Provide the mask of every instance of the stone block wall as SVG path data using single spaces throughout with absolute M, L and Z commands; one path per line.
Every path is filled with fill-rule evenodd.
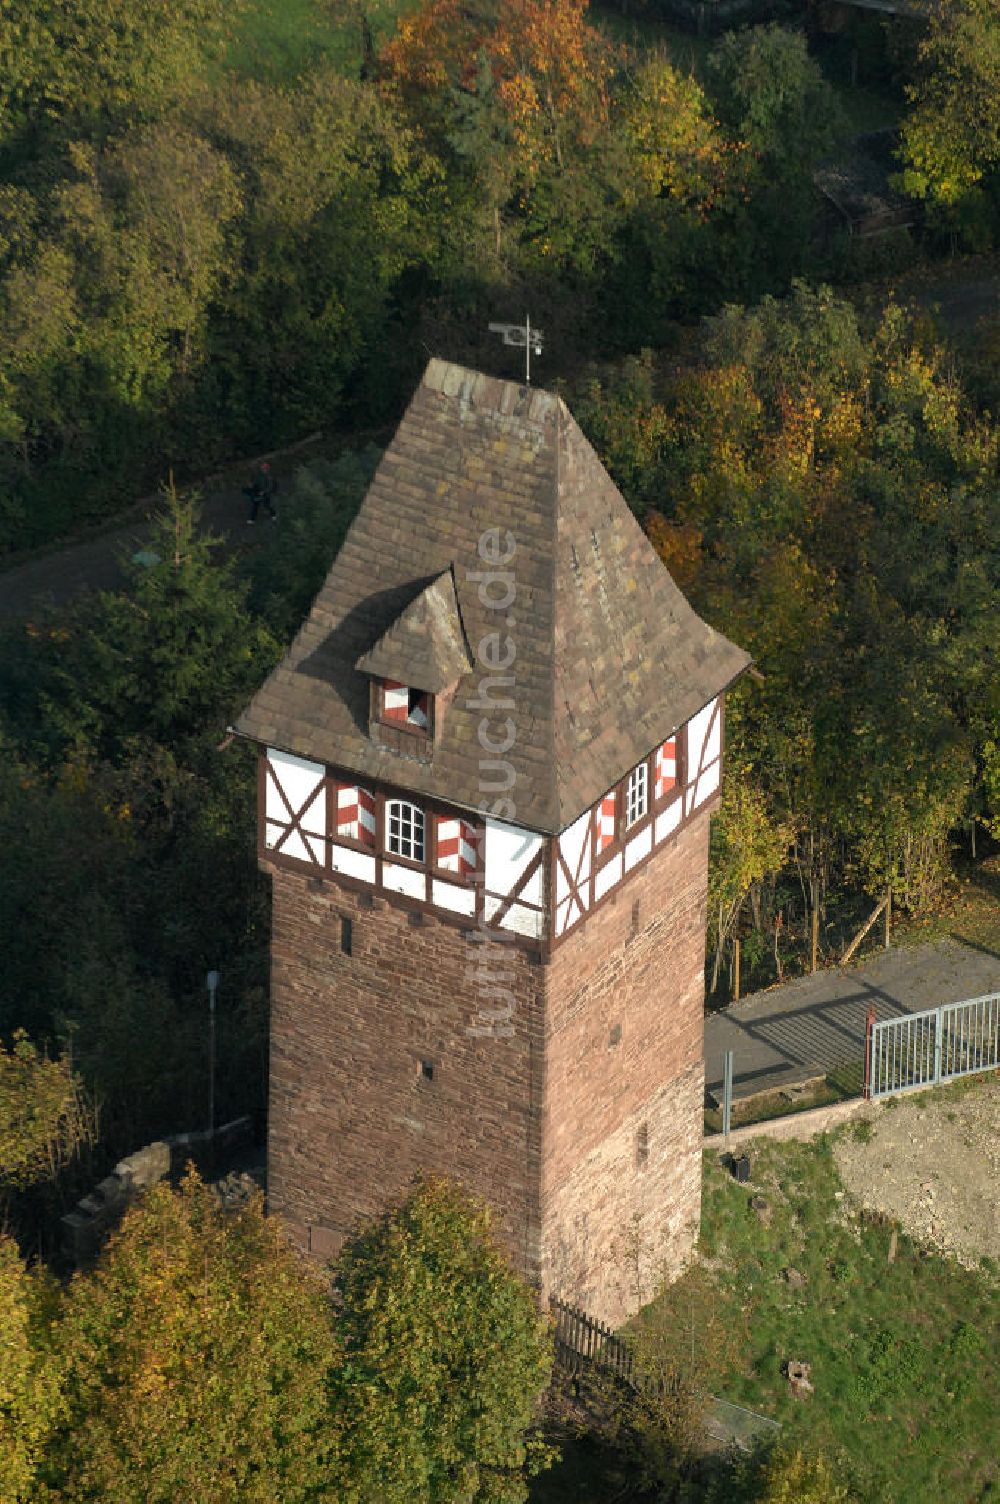
M 353 1226 L 403 1200 L 418 1172 L 452 1175 L 493 1206 L 514 1264 L 539 1289 L 582 1304 L 598 1318 L 618 1323 L 647 1296 L 659 1271 L 678 1272 L 691 1255 L 700 1213 L 703 1070 L 704 934 L 709 816 L 707 810 L 618 888 L 543 963 L 519 946 L 456 927 L 331 880 L 276 867 L 273 876 L 271 1077 L 268 1154 L 269 1205 L 307 1250 L 330 1258 Z
M 252 1139 L 252 1119 L 242 1116 L 211 1131 L 205 1130 L 176 1135 L 149 1144 L 119 1162 L 109 1174 L 60 1221 L 62 1256 L 72 1268 L 86 1267 L 96 1258 L 107 1236 L 117 1226 L 128 1207 L 144 1192 L 164 1178 L 180 1176 L 190 1160 L 202 1166 L 207 1156 L 230 1153 L 249 1145 Z
M 536 1284 L 540 1276 L 539 1207 L 541 1088 L 541 999 L 544 968 L 519 946 L 467 931 L 326 880 L 277 868 L 273 872 L 271 1061 L 268 1157 L 269 1208 L 284 1218 L 295 1238 L 321 1258 L 331 1256 L 357 1220 L 380 1213 L 404 1198 L 419 1171 L 452 1175 L 493 1206 L 516 1267 Z
M 617 888 L 553 954 L 547 977 L 545 1020 L 546 1082 L 542 1137 L 543 1290 L 584 1306 L 589 1313 L 616 1326 L 648 1296 L 658 1273 L 677 1274 L 691 1256 L 699 1225 L 704 1087 L 703 1038 L 705 917 L 709 812 L 705 811 L 652 859 Z

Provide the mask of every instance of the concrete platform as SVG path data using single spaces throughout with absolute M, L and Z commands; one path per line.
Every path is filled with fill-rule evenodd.
M 961 941 L 944 942 L 882 951 L 849 968 L 822 971 L 750 997 L 705 1019 L 706 1091 L 721 1098 L 725 1050 L 734 1051 L 733 1092 L 734 1101 L 765 1091 L 787 1088 L 863 1059 L 866 1011 L 872 1005 L 879 1020 L 1000 991 L 1000 955 Z

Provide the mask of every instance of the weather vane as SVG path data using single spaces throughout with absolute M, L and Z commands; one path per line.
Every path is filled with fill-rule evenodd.
M 526 360 L 526 383 L 530 385 L 530 368 L 531 354 L 541 355 L 543 347 L 543 334 L 541 330 L 531 327 L 530 316 L 526 315 L 525 324 L 489 323 L 489 332 L 501 334 L 505 345 L 524 348 Z

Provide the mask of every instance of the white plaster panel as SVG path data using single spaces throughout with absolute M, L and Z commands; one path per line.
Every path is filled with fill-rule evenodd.
M 340 872 L 347 876 L 374 884 L 376 873 L 376 862 L 374 856 L 331 842 L 330 851 L 330 864 L 333 870 Z
M 651 825 L 647 824 L 638 834 L 626 843 L 624 855 L 624 867 L 626 872 L 630 870 L 651 851 L 653 832 Z
M 557 935 L 563 934 L 576 924 L 582 916 L 581 908 L 573 899 L 566 899 L 562 905 L 557 905 L 555 931 Z
M 475 890 L 440 881 L 435 879 L 432 884 L 432 900 L 435 905 L 462 914 L 473 916 L 475 912 Z
M 487 922 L 491 922 L 502 905 L 502 899 L 488 895 L 484 895 L 484 917 Z
M 712 701 L 696 714 L 688 723 L 686 728 L 687 742 L 687 780 L 689 784 L 696 780 L 702 761 L 702 749 L 706 734 L 716 703 Z
M 382 884 L 385 889 L 403 894 L 407 896 L 423 899 L 426 897 L 426 878 L 422 871 L 383 861 Z
M 543 934 L 544 916 L 540 910 L 534 910 L 515 902 L 500 923 L 501 928 L 517 933 L 538 938 Z
M 282 833 L 287 827 L 287 820 L 284 825 L 273 821 L 265 821 L 265 847 L 270 848 L 274 846 L 280 838 Z
M 657 843 L 678 828 L 681 820 L 682 808 L 682 799 L 676 798 L 655 818 L 655 839 Z
M 698 779 L 694 794 L 693 802 L 695 807 L 700 805 L 718 790 L 720 782 L 720 763 L 717 759 L 712 765 L 704 770 Z
M 595 899 L 599 899 L 613 887 L 622 878 L 622 858 L 620 853 L 597 870 L 594 881 Z
M 326 774 L 322 765 L 270 748 L 267 755 L 272 774 L 266 780 L 265 814 L 268 818 L 287 821 L 288 815 L 280 795 L 274 785 L 274 779 L 279 784 L 293 811 L 298 811 Z M 325 829 L 326 811 L 326 791 L 324 790 L 317 798 L 307 815 L 305 822 L 306 828 L 321 835 Z
M 543 836 L 509 825 L 487 819 L 485 830 L 485 886 L 491 893 L 505 895 L 511 891 L 524 871 L 540 850 L 544 842 Z M 540 865 L 519 896 L 529 903 L 542 903 L 543 871 Z
M 307 833 L 305 837 L 305 842 L 314 861 L 321 866 L 325 866 L 325 847 L 326 843 L 323 836 L 315 836 Z
M 707 766 L 711 762 L 719 759 L 721 753 L 722 713 L 717 714 L 709 732 L 703 760 L 703 764 Z M 713 704 L 713 711 L 718 704 L 716 700 Z
M 580 864 L 580 882 L 585 883 L 589 878 L 591 845 L 592 811 L 587 811 L 559 836 L 559 851 L 569 873 L 574 876 Z M 569 884 L 561 866 L 556 863 L 556 903 L 562 902 L 569 894 Z
M 280 848 L 280 854 L 306 862 L 312 862 L 311 855 L 302 838 L 297 830 L 292 830 Z

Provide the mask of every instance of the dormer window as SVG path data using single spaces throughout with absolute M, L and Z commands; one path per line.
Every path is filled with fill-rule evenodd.
M 409 729 L 426 733 L 430 725 L 432 695 L 428 693 L 391 680 L 385 680 L 382 685 L 382 718 L 391 723 L 405 726 Z
M 429 761 L 457 687 L 473 666 L 473 659 L 466 640 L 452 572 L 449 568 L 427 583 L 385 629 L 380 638 L 356 660 L 355 668 L 370 679 L 369 735 L 380 747 L 423 761 Z

